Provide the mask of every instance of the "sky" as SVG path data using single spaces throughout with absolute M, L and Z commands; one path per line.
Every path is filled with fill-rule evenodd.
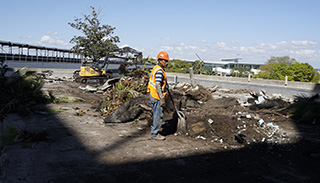
M 90 13 L 90 5 L 101 11 L 99 15 L 101 24 L 106 24 L 116 28 L 112 36 L 119 36 L 120 40 L 118 47 L 129 46 L 143 53 L 144 57 L 151 57 L 155 58 L 160 51 L 168 52 L 170 59 L 196 60 L 213 61 L 219 61 L 223 58 L 241 58 L 240 62 L 264 64 L 272 57 L 288 56 L 295 59 L 301 63 L 308 63 L 315 68 L 320 68 L 320 9 L 320 0 L 180 0 L 164 0 L 160 1 L 142 0 L 59 0 L 52 1 L 44 0 L 15 0 L 9 1 L 1 0 L 0 33 L 0 40 L 5 41 L 50 47 L 68 49 L 73 46 L 69 41 L 75 36 L 83 35 L 79 31 L 71 27 L 68 23 L 74 22 L 74 18 L 82 18 Z

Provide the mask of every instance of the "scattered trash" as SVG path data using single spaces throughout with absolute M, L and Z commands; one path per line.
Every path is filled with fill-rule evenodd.
M 202 136 L 201 137 L 200 135 L 195 138 L 198 139 L 206 140 L 206 138 Z
M 263 126 L 264 122 L 264 121 L 265 120 L 261 119 L 258 121 L 259 125 L 259 126 Z
M 259 96 L 258 98 L 259 99 L 255 101 L 256 104 L 260 104 L 264 102 L 265 100 L 263 96 Z
M 213 124 L 214 121 L 211 119 L 208 120 L 209 124 Z

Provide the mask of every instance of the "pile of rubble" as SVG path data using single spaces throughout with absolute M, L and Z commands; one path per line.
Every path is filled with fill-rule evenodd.
M 279 122 L 289 120 L 289 109 L 290 103 L 280 98 L 269 96 L 264 92 L 264 95 L 258 95 L 251 91 L 235 91 L 229 90 L 228 93 L 242 93 L 241 97 L 236 98 L 228 96 L 224 96 L 207 100 L 198 100 L 198 105 L 189 107 L 183 110 L 187 118 L 188 135 L 194 136 L 203 139 L 214 141 L 224 142 L 231 145 L 236 144 L 247 144 L 259 142 L 285 143 L 293 139 L 286 138 L 286 134 L 281 130 L 277 124 Z M 240 102 L 246 100 L 246 105 Z M 199 90 L 198 93 L 204 93 L 203 91 Z M 197 92 L 193 93 L 198 96 Z
M 164 110 L 164 119 L 163 132 L 172 133 L 176 135 L 186 135 L 204 140 L 232 145 L 249 144 L 261 142 L 280 143 L 286 143 L 295 139 L 290 139 L 287 135 L 277 124 L 280 122 L 289 120 L 289 110 L 290 102 L 278 96 L 269 96 L 264 92 L 257 94 L 249 90 L 243 91 L 235 91 L 229 90 L 228 94 L 243 94 L 240 98 L 231 97 L 226 95 L 225 96 L 215 97 L 218 92 L 222 93 L 226 90 L 218 90 L 216 86 L 212 88 L 206 88 L 199 85 L 193 86 L 187 83 L 180 83 L 176 84 L 170 84 L 170 88 L 174 102 L 179 111 L 183 112 L 186 118 L 187 131 L 176 131 L 176 128 L 172 127 L 172 121 L 177 121 L 173 118 L 177 118 L 174 107 L 169 97 L 166 98 L 166 106 Z M 152 119 L 152 111 L 148 95 L 141 95 L 135 98 L 121 106 L 115 111 L 105 118 L 105 123 L 122 122 L 129 122 L 136 119 L 140 120 L 145 119 L 151 123 Z
M 177 123 L 175 109 L 169 96 L 166 99 L 166 106 L 164 110 L 164 120 L 163 131 L 168 134 L 184 135 L 208 141 L 221 143 L 227 145 L 243 145 L 262 142 L 271 143 L 285 143 L 295 141 L 280 128 L 278 124 L 289 120 L 289 109 L 293 99 L 282 98 L 281 95 L 269 95 L 263 91 L 258 94 L 248 90 L 228 90 L 218 89 L 218 85 L 211 88 L 206 88 L 200 85 L 192 85 L 188 83 L 170 83 L 169 86 L 175 105 L 186 117 L 186 131 L 180 131 L 176 129 Z M 152 122 L 152 111 L 149 96 L 146 92 L 148 79 L 148 75 L 144 73 L 139 74 L 110 79 L 103 86 L 95 86 L 89 85 L 85 86 L 79 86 L 80 89 L 89 92 L 102 93 L 103 99 L 96 108 L 102 112 L 105 116 L 104 123 L 120 123 L 131 122 L 137 120 L 147 120 L 150 125 Z

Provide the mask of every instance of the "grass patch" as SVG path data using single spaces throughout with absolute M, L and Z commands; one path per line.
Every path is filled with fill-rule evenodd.
M 86 100 L 83 99 L 78 97 L 70 96 L 56 96 L 58 97 L 54 97 L 54 100 L 53 98 L 52 102 L 57 104 L 62 103 L 69 103 L 82 102 Z

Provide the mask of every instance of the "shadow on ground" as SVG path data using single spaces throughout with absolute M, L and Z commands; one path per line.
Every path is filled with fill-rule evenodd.
M 125 138 L 108 145 L 99 151 L 91 151 L 85 148 L 80 140 L 57 118 L 43 118 L 43 121 L 38 121 L 38 128 L 45 128 L 49 138 L 45 142 L 31 143 L 25 143 L 25 147 L 21 150 L 21 144 L 14 144 L 3 151 L 5 153 L 15 152 L 16 147 L 20 149 L 16 155 L 15 153 L 16 158 L 7 160 L 3 162 L 6 169 L 15 169 L 16 171 L 6 171 L 5 169 L 1 172 L 5 182 L 106 182 L 269 182 L 317 182 L 319 179 L 320 171 L 319 167 L 320 163 L 319 159 L 313 158 L 310 154 L 319 146 L 311 140 L 305 139 L 293 144 L 284 145 L 266 144 L 259 144 L 245 147 L 238 150 L 229 150 L 206 153 L 195 154 L 190 156 L 182 156 L 178 158 L 159 158 L 155 160 L 142 161 L 118 164 L 100 163 L 96 158 L 102 153 L 107 153 L 110 151 L 116 151 L 117 147 L 131 142 L 137 134 L 131 134 L 132 138 Z M 304 127 L 303 131 L 311 130 L 309 125 Z M 165 147 L 167 143 L 164 141 L 160 144 Z M 33 152 L 37 149 L 42 149 L 39 153 Z M 33 149 L 32 144 L 39 146 Z M 32 117 L 24 120 L 33 120 Z M 9 163 L 9 167 L 4 164 Z M 14 161 L 16 161 L 17 168 Z
M 75 182 L 167 182 L 260 182 L 318 182 L 320 177 L 320 159 L 310 155 L 319 148 L 319 126 L 309 125 L 297 125 L 303 137 L 301 140 L 293 144 L 282 145 L 261 143 L 262 144 L 248 145 L 241 149 L 233 150 L 226 150 L 202 153 L 174 158 L 163 158 L 159 157 L 153 160 L 145 160 L 127 163 L 115 164 L 102 163 L 96 158 L 102 153 L 107 153 L 110 151 L 116 151 L 119 146 L 129 143 L 135 139 L 135 136 L 139 136 L 139 132 L 131 134 L 131 137 L 122 139 L 109 144 L 104 148 L 98 151 L 87 149 L 82 142 L 84 139 L 78 139 L 76 134 L 57 117 L 53 114 L 41 116 L 41 121 L 34 121 L 39 119 L 39 116 L 22 118 L 26 125 L 25 128 L 45 132 L 47 137 L 45 140 L 25 143 L 18 143 L 5 147 L 2 151 L 2 158 L 1 173 L 2 181 L 7 183 L 16 182 L 52 182 L 56 183 Z M 12 116 L 6 120 L 16 121 L 22 119 Z M 164 147 L 166 146 L 166 140 L 159 144 Z M 13 158 L 9 159 L 5 157 L 11 156 L 13 157 L 11 153 L 15 153 Z

